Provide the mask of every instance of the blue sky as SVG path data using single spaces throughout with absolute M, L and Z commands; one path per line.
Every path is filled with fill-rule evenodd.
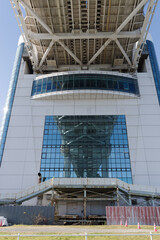
M 11 73 L 15 55 L 17 47 L 17 43 L 19 38 L 20 32 L 17 22 L 10 4 L 10 0 L 2 0 L 1 2 L 0 13 L 1 32 L 0 43 L 0 50 L 1 54 L 0 63 L 0 113 L 0 124 L 1 122 L 2 116 L 8 89 Z M 150 30 L 150 32 L 153 38 L 156 51 L 158 60 L 160 67 L 160 12 L 160 2 L 159 0 L 155 15 L 154 16 Z

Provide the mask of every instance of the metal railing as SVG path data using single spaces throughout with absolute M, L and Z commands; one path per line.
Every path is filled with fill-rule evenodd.
M 20 240 L 21 237 L 60 237 L 58 238 L 65 237 L 84 237 L 85 240 L 89 239 L 87 238 L 92 236 L 95 237 L 105 236 L 108 237 L 115 236 L 119 237 L 134 236 L 146 236 L 150 237 L 150 240 L 154 240 L 153 236 L 160 236 L 160 233 L 155 233 L 149 232 L 151 233 L 145 233 L 141 234 L 139 233 L 131 234 L 133 233 L 119 234 L 90 234 L 86 233 L 82 234 L 58 234 L 42 235 L 37 234 L 33 235 L 29 234 L 30 235 L 20 234 L 20 233 L 13 235 L 0 235 L 0 239 L 2 237 L 17 237 L 17 240 Z M 136 238 L 134 239 L 136 240 Z
M 52 178 L 47 181 L 41 183 L 20 192 L 16 193 L 0 194 L 0 203 L 6 203 L 4 204 L 11 203 L 20 203 L 24 201 L 25 201 L 37 196 L 38 195 L 43 193 L 52 189 L 54 180 L 54 178 Z
M 17 193 L 13 193 L 1 194 L 0 192 L 0 204 L 9 204 L 13 203 L 14 204 L 18 204 L 35 197 L 38 195 L 48 191 L 55 187 L 64 185 L 65 186 L 70 186 L 75 185 L 73 186 L 79 185 L 77 186 L 88 185 L 93 184 L 93 179 L 91 178 L 74 179 L 72 178 L 53 178 L 29 188 Z M 104 186 L 104 184 L 106 188 L 117 188 L 125 190 L 128 194 L 143 196 L 151 196 L 156 198 L 160 198 L 160 187 L 146 186 L 140 185 L 128 184 L 118 179 L 114 178 L 107 178 L 105 179 L 99 179 L 98 181 L 94 182 L 94 186 Z

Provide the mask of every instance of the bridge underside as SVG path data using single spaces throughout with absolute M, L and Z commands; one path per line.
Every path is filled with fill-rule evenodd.
M 97 69 L 106 70 L 106 64 L 108 70 L 126 71 L 131 72 L 136 70 L 150 25 L 153 17 L 158 0 L 136 0 L 124 1 L 114 0 L 110 1 L 102 0 L 81 0 L 77 1 L 69 0 L 54 1 L 44 0 L 10 0 L 13 9 L 26 45 L 34 71 L 43 73 L 57 71 L 73 70 L 73 68 L 90 69 L 92 68 Z

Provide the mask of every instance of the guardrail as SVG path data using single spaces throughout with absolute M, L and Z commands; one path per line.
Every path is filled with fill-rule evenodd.
M 48 191 L 53 188 L 51 187 L 53 186 L 54 178 L 53 178 L 41 183 L 27 189 L 17 193 L 0 194 L 0 203 L 20 203 L 24 201 L 28 200 L 36 196 L 45 192 L 46 191 Z
M 134 236 L 149 236 L 150 238 L 150 240 L 154 240 L 153 236 L 157 236 L 159 235 L 160 237 L 160 233 L 155 233 L 157 234 L 150 232 L 150 233 L 138 234 L 140 233 L 136 234 L 128 234 L 130 233 L 124 234 L 90 234 L 86 233 L 82 234 L 61 234 L 63 235 L 58 234 L 42 235 L 29 235 L 31 234 L 27 235 L 23 234 L 21 235 L 20 233 L 13 235 L 0 235 L 0 239 L 2 237 L 17 237 L 17 240 L 20 240 L 21 237 L 60 237 L 58 238 L 65 237 L 84 237 L 85 240 L 89 239 L 87 238 L 92 236 L 95 237 L 105 236 L 108 237 L 115 236 L 119 237 Z M 136 238 L 134 239 L 136 240 Z
M 53 178 L 29 188 L 21 191 L 22 192 L 14 193 L 0 194 L 0 204 L 18 204 L 35 197 L 40 194 L 42 194 L 50 190 L 55 186 L 63 186 L 67 187 L 72 186 L 79 186 L 83 187 L 84 185 L 98 187 L 104 186 L 107 188 L 117 188 L 121 189 L 127 193 L 132 195 L 143 196 L 148 196 L 156 198 L 160 198 L 160 187 L 146 186 L 140 185 L 128 184 L 120 180 L 115 178 L 99 179 L 95 181 L 95 179 L 89 178 L 75 179 L 77 178 L 54 178 L 53 176 Z

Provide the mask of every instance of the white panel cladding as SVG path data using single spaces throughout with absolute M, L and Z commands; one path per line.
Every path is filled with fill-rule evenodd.
M 23 175 L 28 175 L 28 173 L 32 175 L 34 175 L 34 174 L 37 170 L 36 164 L 32 164 L 34 163 L 28 161 L 28 162 L 21 161 L 17 162 L 16 163 L 16 159 L 14 162 L 7 162 L 9 161 L 4 162 L 3 167 L 3 174 L 8 175 L 13 175 L 13 171 L 14 173 L 14 175 L 19 175 L 19 172 L 23 173 Z M 18 164 L 18 169 L 17 167 Z
M 28 96 L 31 94 L 31 88 L 27 87 L 22 88 L 21 86 L 21 88 L 17 88 L 16 92 L 17 90 L 17 95 L 20 96 L 25 96 L 23 97 Z
M 149 97 L 149 95 L 157 94 L 156 93 L 156 89 L 149 87 L 151 86 L 143 85 L 143 87 L 141 89 L 141 96 L 142 94 L 144 98 L 145 95 Z
M 21 115 L 26 116 L 30 116 L 31 114 L 31 110 L 30 106 L 24 106 L 26 107 L 22 106 L 14 106 L 13 110 L 12 111 L 12 115 L 14 116 L 18 115 L 19 116 L 23 116 Z
M 22 95 L 22 97 L 16 96 L 16 98 L 14 100 L 14 106 L 23 106 L 23 107 L 27 106 L 31 104 L 31 99 L 27 97 L 23 97 Z
M 158 137 L 152 136 L 154 137 L 144 137 L 144 145 L 146 149 L 149 148 L 156 149 L 160 148 L 160 136 Z
M 128 128 L 130 126 L 138 126 L 139 124 L 139 116 L 137 115 L 135 116 L 127 116 L 127 124 Z
M 71 106 L 73 105 L 69 106 L 64 103 L 64 105 L 62 106 L 57 106 L 55 103 L 54 110 L 54 114 L 57 115 L 74 115 L 75 114 L 75 110 L 73 106 Z M 49 115 L 52 113 L 48 114 Z
M 24 189 L 33 185 L 37 184 L 37 174 L 40 168 L 41 151 L 43 138 L 45 115 L 118 115 L 122 114 L 126 116 L 127 128 L 130 152 L 130 156 L 132 168 L 133 182 L 135 184 L 156 185 L 160 186 L 158 169 L 160 169 L 160 162 L 159 158 L 160 154 L 160 108 L 158 102 L 152 73 L 148 70 L 148 73 L 139 73 L 138 78 L 141 95 L 139 99 L 90 99 L 86 100 L 82 99 L 54 100 L 31 100 L 31 90 L 32 82 L 36 76 L 32 75 L 23 75 L 22 68 L 21 69 L 21 73 L 19 78 L 11 116 L 2 164 L 0 170 L 0 189 L 12 191 Z
M 134 184 L 140 185 L 139 184 L 141 183 L 143 185 L 150 185 L 155 186 L 155 184 L 151 184 L 151 182 L 148 175 L 144 175 L 142 174 L 140 175 L 133 175 L 133 180 Z
M 141 120 L 143 124 L 143 126 L 160 126 L 160 115 L 158 114 L 159 115 L 155 115 L 151 114 L 153 115 L 147 115 L 147 118 L 146 115 L 141 115 Z
M 137 160 L 133 163 L 142 162 L 146 162 L 146 157 L 144 148 L 136 148 L 138 149 L 134 148 L 136 149 L 131 149 L 130 151 L 130 155 L 131 159 L 135 159 Z M 136 172 L 136 169 L 133 169 L 135 175 Z
M 30 76 L 32 75 L 25 75 L 23 79 L 23 81 L 19 82 L 19 89 L 21 88 L 25 88 L 23 87 L 28 88 L 31 90 L 32 86 L 32 81 L 30 81 Z
M 134 168 L 135 174 L 136 175 L 148 175 L 149 171 L 148 173 L 148 167 L 146 162 L 144 162 L 138 161 L 140 162 L 136 162 L 134 167 L 135 169 Z
M 142 126 L 142 130 L 144 138 L 145 137 L 159 137 L 160 127 L 160 126 Z
M 149 148 L 145 150 L 146 155 L 146 159 L 145 160 L 152 163 L 153 164 L 154 167 L 154 164 L 153 163 L 158 162 L 160 161 L 159 159 L 160 153 L 160 148 L 154 149 L 153 151 L 153 149 L 149 147 Z
M 26 136 L 31 137 L 32 137 L 33 134 L 32 133 L 30 130 L 30 126 L 25 127 L 21 126 L 11 126 L 8 131 L 7 137 L 10 138 L 15 138 L 16 135 L 16 138 L 25 138 Z
M 151 175 L 159 175 L 160 177 L 159 165 L 159 161 L 155 162 L 154 161 L 154 165 L 153 162 L 148 162 L 148 166 L 150 174 Z
M 154 104 L 150 105 L 146 104 L 148 105 L 145 105 L 144 104 L 139 107 L 140 114 L 145 115 L 150 115 L 148 114 L 153 115 L 159 115 L 159 111 L 160 109 L 158 104 L 156 105 Z
M 17 116 L 11 115 L 10 122 L 10 126 L 8 127 L 13 126 L 13 127 L 16 126 L 18 127 L 19 126 L 27 127 L 25 126 L 31 126 L 32 119 L 31 115 L 25 116 L 21 115 Z M 14 106 L 13 107 L 14 109 Z
M 30 161 L 31 163 L 33 158 L 34 159 L 35 157 L 35 162 L 38 162 L 39 164 L 39 159 L 40 155 L 37 155 L 37 158 L 36 155 L 35 150 L 33 149 L 27 149 L 25 152 L 24 149 L 18 149 L 18 159 L 17 156 L 17 149 L 7 149 L 7 151 L 5 151 L 4 158 L 4 163 L 5 161 L 10 162 L 15 162 L 13 161 L 19 162 L 23 162 L 23 161 L 26 157 L 27 155 L 28 159 L 30 159 Z M 29 162 L 29 160 L 27 161 Z M 2 166 L 3 168 L 3 165 Z
M 158 99 L 154 98 L 153 99 L 153 95 L 157 95 L 157 93 L 153 94 L 147 95 L 149 94 L 143 95 L 142 93 L 143 98 L 139 101 L 138 99 L 138 103 L 140 103 L 142 105 L 146 105 L 146 103 L 149 107 L 151 105 L 155 105 L 159 104 L 158 101 Z
M 0 176 L 0 180 L 1 184 L 2 182 L 4 183 L 0 185 L 1 189 L 1 193 L 16 192 L 20 191 L 22 188 L 23 174 L 17 174 L 13 173 L 11 174 L 1 174 Z M 4 180 L 5 178 L 5 182 Z M 3 169 L 2 170 L 3 172 Z
M 160 174 L 152 174 L 154 175 L 150 174 L 150 185 L 154 186 L 159 185 Z

